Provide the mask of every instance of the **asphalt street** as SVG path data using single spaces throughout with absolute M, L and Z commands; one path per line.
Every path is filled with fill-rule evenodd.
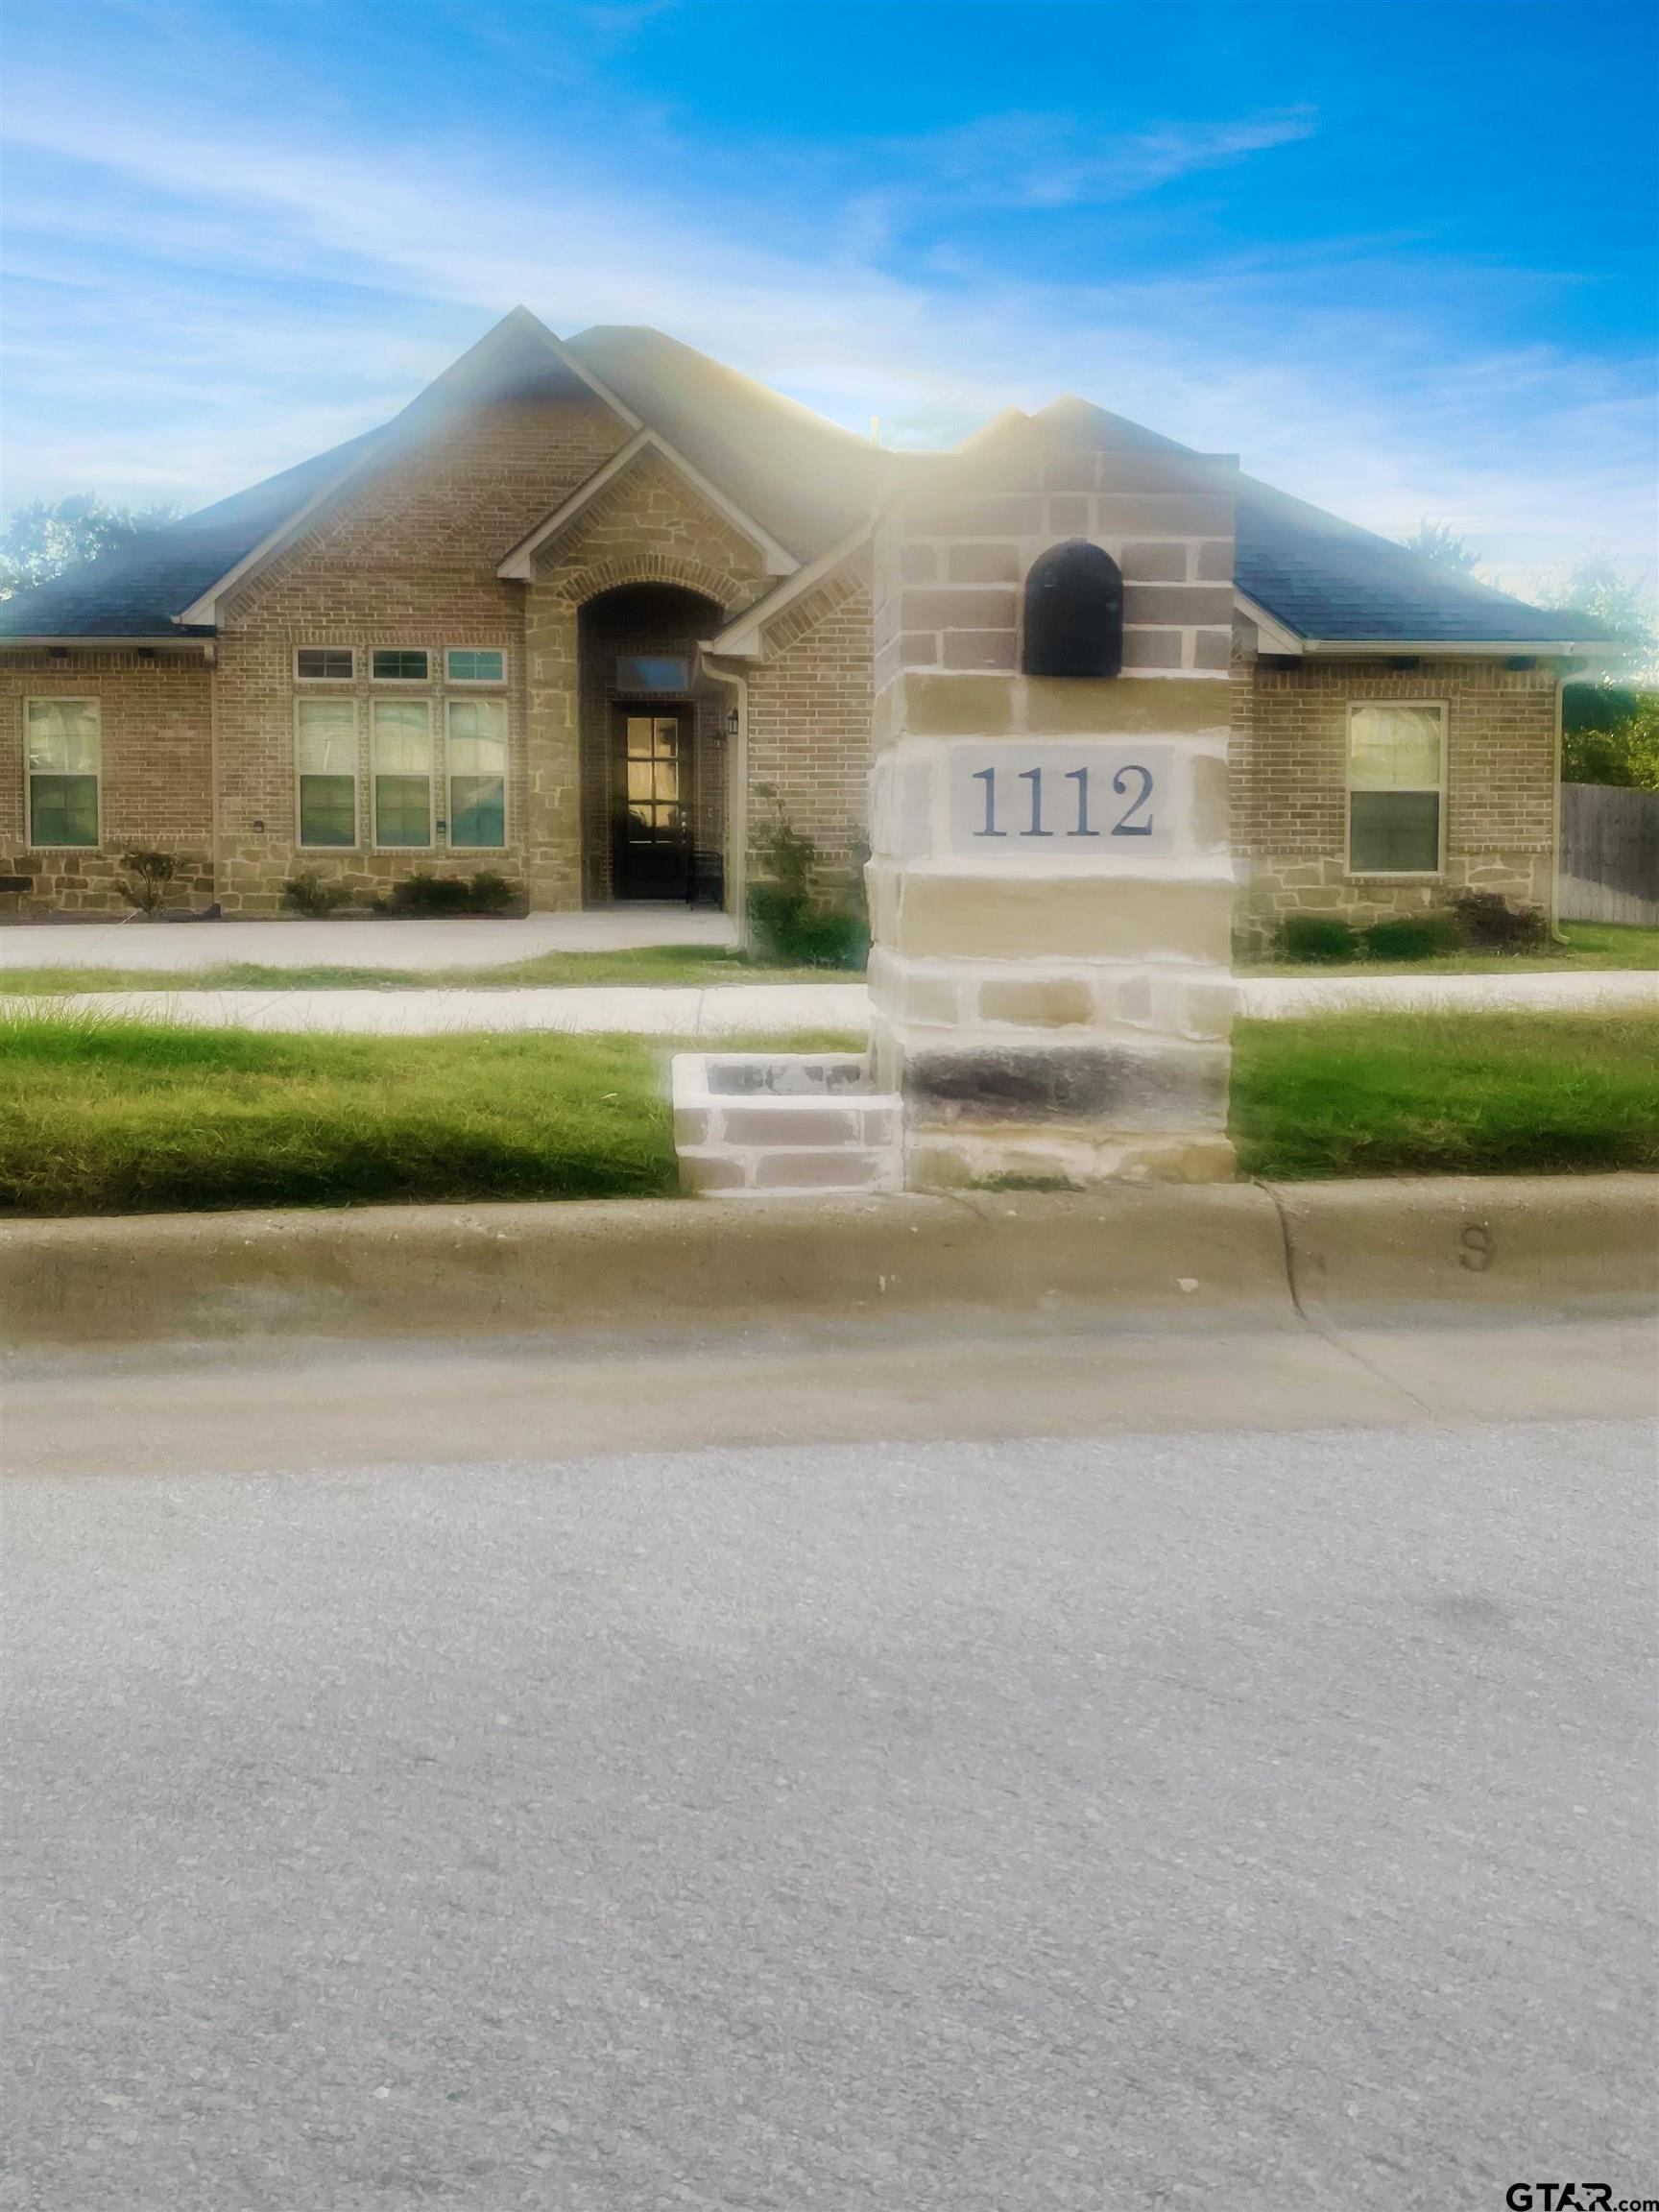
M 1134 2205 L 1498 2207 L 1514 2179 L 1578 2176 L 1659 2196 L 1649 2092 L 1655 1799 L 1653 1445 L 1641 1423 L 701 1451 L 537 1463 L 11 1484 L 6 1502 L 12 1952 L 5 2204 L 41 2212 L 369 2212 L 396 2206 L 977 2211 Z

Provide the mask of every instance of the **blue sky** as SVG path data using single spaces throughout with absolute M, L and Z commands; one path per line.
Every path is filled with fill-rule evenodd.
M 1512 589 L 1585 553 L 1611 552 L 1632 575 L 1654 569 L 1658 11 L 1620 0 L 1336 0 L 1247 8 L 1162 0 L 1070 0 L 1070 4 L 671 0 L 594 7 L 534 0 L 10 1 L 6 82 L 6 506 L 78 490 L 199 505 L 382 420 L 511 305 L 522 301 L 565 334 L 595 322 L 650 322 L 863 430 L 877 415 L 890 444 L 951 443 L 998 408 L 1074 390 L 1390 534 L 1431 516 L 1464 531 Z

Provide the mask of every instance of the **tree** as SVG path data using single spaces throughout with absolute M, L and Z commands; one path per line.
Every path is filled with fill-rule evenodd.
M 1606 556 L 1599 554 L 1547 575 L 1537 589 L 1536 603 L 1547 609 L 1584 615 L 1619 633 L 1627 643 L 1598 658 L 1590 672 L 1590 681 L 1602 685 L 1630 684 L 1644 690 L 1659 686 L 1659 626 L 1649 587 L 1627 580 Z
M 1433 522 L 1425 518 L 1420 521 L 1415 531 L 1403 541 L 1407 549 L 1437 565 L 1466 573 L 1474 569 L 1481 557 L 1444 522 Z
M 15 511 L 0 537 L 0 600 L 48 581 L 75 565 L 126 548 L 179 518 L 178 507 L 160 504 L 138 510 L 108 504 L 89 493 L 49 503 L 38 501 Z

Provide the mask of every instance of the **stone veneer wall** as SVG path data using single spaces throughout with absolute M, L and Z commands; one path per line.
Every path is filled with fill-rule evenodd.
M 1427 661 L 1408 670 L 1363 659 L 1269 666 L 1242 656 L 1235 666 L 1233 843 L 1241 878 L 1240 934 L 1251 951 L 1264 948 L 1285 916 L 1298 912 L 1339 914 L 1359 924 L 1441 904 L 1459 887 L 1495 890 L 1513 902 L 1551 906 L 1553 893 L 1558 743 L 1556 670 L 1552 662 L 1512 670 L 1500 661 Z M 1445 872 L 1437 877 L 1350 876 L 1346 856 L 1346 745 L 1349 704 L 1391 700 L 1446 704 L 1448 743 Z
M 721 517 L 705 507 L 685 482 L 659 457 L 648 453 L 623 474 L 560 537 L 540 551 L 535 579 L 526 589 L 527 744 L 530 765 L 527 873 L 535 907 L 579 906 L 583 900 L 583 757 L 579 611 L 587 601 L 617 586 L 644 583 L 679 585 L 714 600 L 728 619 L 752 603 L 769 583 L 758 549 Z M 718 760 L 724 775 L 730 755 L 709 744 L 705 766 Z M 715 720 L 713 706 L 699 709 L 700 738 Z
M 211 674 L 199 653 L 142 656 L 132 650 L 77 653 L 59 661 L 43 650 L 7 655 L 0 662 L 0 699 L 11 738 L 0 773 L 0 875 L 29 879 L 29 890 L 0 894 L 0 911 L 26 914 L 131 911 L 116 887 L 123 851 L 134 848 L 169 851 L 180 864 L 167 902 L 200 907 L 213 898 Z M 32 848 L 29 842 L 24 716 L 27 697 L 98 697 L 102 707 L 101 844 L 96 848 Z
M 991 483 L 971 460 L 947 486 L 897 499 L 877 524 L 874 598 L 877 758 L 872 781 L 872 1080 L 904 1098 L 905 1182 L 919 1188 L 1031 1180 L 1085 1185 L 1122 1176 L 1207 1181 L 1234 1170 L 1226 1125 L 1232 995 L 1228 965 L 1234 884 L 1228 851 L 1228 671 L 1234 463 L 1215 457 L 1118 451 L 1036 440 L 999 451 Z M 1020 580 L 1048 544 L 1085 534 L 1126 567 L 1163 567 L 1170 581 L 1129 588 L 1125 674 L 1116 679 L 1028 680 L 1018 667 Z M 1064 779 L 1074 762 L 1101 762 L 1103 777 L 1138 756 L 1156 763 L 1158 842 L 1021 844 L 1007 827 L 983 845 L 961 825 L 961 795 L 989 759 L 1014 783 L 1030 761 Z M 1010 572 L 996 586 L 968 576 L 997 565 Z

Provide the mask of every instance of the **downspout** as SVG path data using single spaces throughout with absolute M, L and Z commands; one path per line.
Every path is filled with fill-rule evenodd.
M 737 735 L 728 748 L 727 851 L 726 878 L 729 908 L 735 922 L 739 948 L 745 951 L 751 948 L 747 906 L 749 786 L 748 764 L 749 689 L 747 677 L 735 670 L 713 666 L 707 644 L 699 644 L 699 660 L 702 672 L 713 682 L 730 687 L 734 694 L 738 721 Z

